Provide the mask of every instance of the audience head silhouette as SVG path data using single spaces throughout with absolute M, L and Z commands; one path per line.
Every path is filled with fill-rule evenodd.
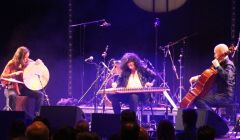
M 79 133 L 84 132 L 89 132 L 89 126 L 88 122 L 84 119 L 80 120 L 79 120 L 75 126 L 75 130 Z
M 121 123 L 123 124 L 129 122 L 137 122 L 136 115 L 135 111 L 128 109 L 127 110 L 123 110 L 121 114 Z
M 205 125 L 200 127 L 199 127 L 197 131 L 197 140 L 214 140 L 215 136 L 215 130 L 211 127 L 207 125 Z
M 182 119 L 184 120 L 182 120 L 184 127 L 184 129 L 193 128 L 195 128 L 196 127 L 197 119 L 198 116 L 196 110 L 188 108 L 189 109 L 184 109 L 182 115 Z
M 27 140 L 49 140 L 49 130 L 47 126 L 43 123 L 39 121 L 36 121 L 34 122 L 30 125 L 28 126 L 26 130 L 26 134 Z
M 140 128 L 138 124 L 134 122 L 130 122 L 123 124 L 121 127 L 121 132 L 120 136 L 121 134 L 121 139 L 124 140 L 137 140 L 139 136 Z
M 162 120 L 158 123 L 157 130 L 157 140 L 175 140 L 175 130 L 172 123 L 170 121 L 166 120 Z

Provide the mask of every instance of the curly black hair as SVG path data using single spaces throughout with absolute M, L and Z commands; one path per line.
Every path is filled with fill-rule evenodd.
M 122 70 L 125 71 L 130 71 L 130 70 L 127 65 L 129 62 L 134 62 L 136 68 L 138 69 L 143 67 L 143 65 L 141 61 L 141 60 L 137 54 L 133 53 L 125 53 L 121 59 L 121 63 L 120 65 Z

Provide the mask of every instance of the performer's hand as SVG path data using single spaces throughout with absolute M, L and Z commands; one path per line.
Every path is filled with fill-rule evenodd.
M 34 62 L 36 62 L 36 64 L 43 64 L 42 60 L 40 59 L 38 59 Z
M 117 87 L 117 83 L 115 82 L 112 83 L 112 88 L 116 88 Z
M 23 73 L 23 71 L 18 71 L 14 72 L 14 75 L 17 76 Z
M 215 68 L 219 66 L 220 66 L 219 61 L 216 59 L 215 58 L 212 62 L 212 64 L 213 64 Z
M 152 87 L 153 85 L 153 83 L 147 82 L 145 85 L 145 87 Z
M 189 82 L 192 86 L 192 83 L 196 82 L 198 80 L 199 76 L 199 75 L 195 76 L 194 76 L 189 79 Z

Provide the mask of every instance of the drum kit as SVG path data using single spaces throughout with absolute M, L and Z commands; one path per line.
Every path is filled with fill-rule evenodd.
M 44 89 L 48 82 L 50 77 L 48 69 L 41 61 L 36 61 L 32 62 L 24 69 L 23 74 L 23 81 L 20 81 L 13 78 L 0 78 L 1 81 L 5 81 L 13 83 L 23 84 L 29 89 L 33 91 L 41 91 L 44 97 L 44 101 L 43 102 L 47 104 L 45 105 L 50 105 L 49 101 L 48 96 L 45 91 L 45 89 Z M 7 99 L 6 104 L 6 105 L 3 110 L 7 110 L 8 111 L 12 109 L 9 106 L 9 99 Z

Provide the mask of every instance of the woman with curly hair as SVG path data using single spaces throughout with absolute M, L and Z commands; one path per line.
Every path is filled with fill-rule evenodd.
M 118 87 L 131 88 L 135 88 L 152 87 L 154 84 L 156 75 L 152 70 L 148 69 L 144 63 L 141 60 L 137 54 L 133 53 L 125 53 L 121 59 L 121 69 L 122 71 L 116 82 L 112 84 L 113 89 L 114 88 Z M 121 110 L 120 102 L 127 102 L 129 105 L 130 109 L 136 111 L 137 109 L 138 104 L 140 100 L 143 101 L 147 98 L 147 94 L 142 94 L 131 93 L 133 94 L 119 95 L 115 95 L 111 98 L 112 102 L 113 109 L 115 114 L 120 114 Z

